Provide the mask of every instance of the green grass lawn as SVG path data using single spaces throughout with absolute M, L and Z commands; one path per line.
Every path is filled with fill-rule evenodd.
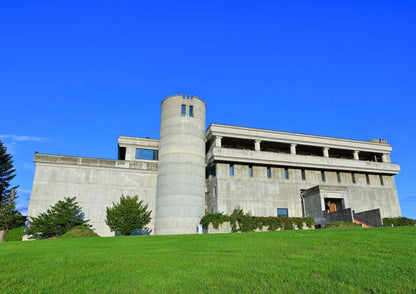
M 222 234 L 208 235 L 150 236 L 47 240 L 23 242 L 9 242 L 0 244 L 0 293 L 144 293 L 416 293 L 416 227 L 388 227 L 367 229 L 341 229 Z

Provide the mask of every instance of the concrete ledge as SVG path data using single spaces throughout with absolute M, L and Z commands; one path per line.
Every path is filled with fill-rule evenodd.
M 103 159 L 82 157 L 66 156 L 59 155 L 41 154 L 37 153 L 34 157 L 34 163 L 65 165 L 78 166 L 90 166 L 97 167 L 114 168 L 131 169 L 140 170 L 157 171 L 157 162 L 144 160 L 139 160 L 131 161 L 121 160 Z
M 235 149 L 214 147 L 212 150 L 212 156 L 209 161 L 240 162 L 267 165 L 272 165 L 303 168 L 344 171 L 385 174 L 394 175 L 399 173 L 400 169 L 399 165 L 392 163 L 374 162 L 349 159 L 330 158 L 324 157 L 299 155 L 260 151 L 243 150 Z

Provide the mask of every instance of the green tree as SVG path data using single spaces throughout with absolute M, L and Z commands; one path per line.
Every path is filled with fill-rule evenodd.
M 0 242 L 4 242 L 6 233 L 11 229 L 19 225 L 16 224 L 22 219 L 21 214 L 15 209 L 15 205 L 16 191 L 17 186 L 13 187 L 10 186 L 10 182 L 16 175 L 15 170 L 13 167 L 13 163 L 12 156 L 7 153 L 7 149 L 0 140 Z
M 82 225 L 90 227 L 88 223 L 89 220 L 84 220 L 84 214 L 76 201 L 76 197 L 71 198 L 67 197 L 59 201 L 44 213 L 42 213 L 37 217 L 30 218 L 29 225 L 26 232 L 30 239 L 46 239 L 60 236 L 67 232 L 73 227 Z
M 120 199 L 120 203 L 114 203 L 112 208 L 107 207 L 106 223 L 112 231 L 128 236 L 132 234 L 135 230 L 143 228 L 150 222 L 151 218 L 151 210 L 148 210 L 148 204 L 143 205 L 143 200 L 138 201 L 138 195 L 131 197 L 122 195 Z

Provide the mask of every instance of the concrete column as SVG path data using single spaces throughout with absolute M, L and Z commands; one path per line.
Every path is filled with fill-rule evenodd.
M 325 157 L 329 157 L 329 148 L 328 147 L 324 147 L 323 150 L 323 156 Z
M 382 154 L 382 162 L 389 162 L 388 158 L 388 154 Z
M 255 144 L 254 148 L 255 146 L 255 151 L 260 151 L 260 146 L 261 140 L 255 140 Z
M 297 144 L 291 144 L 290 147 L 290 153 L 292 154 L 296 154 L 296 148 Z
M 355 150 L 353 154 L 353 156 L 355 160 L 359 160 L 359 151 Z
M 215 147 L 222 147 L 222 137 L 220 136 L 216 136 L 215 139 Z

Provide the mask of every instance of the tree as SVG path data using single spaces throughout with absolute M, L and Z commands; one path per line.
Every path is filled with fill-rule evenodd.
M 106 224 L 110 227 L 111 231 L 114 231 L 123 235 L 131 235 L 135 230 L 140 229 L 147 225 L 151 219 L 151 210 L 148 210 L 148 204 L 143 205 L 143 200 L 138 201 L 138 195 L 131 197 L 122 195 L 120 199 L 120 203 L 115 204 L 113 201 L 113 207 L 107 207 Z
M 84 220 L 84 214 L 76 201 L 76 197 L 70 198 L 65 197 L 63 201 L 59 201 L 44 213 L 42 213 L 37 217 L 30 218 L 29 225 L 26 231 L 26 235 L 30 235 L 29 239 L 46 239 L 60 236 L 67 232 L 73 227 L 83 225 L 89 227 L 88 220 Z
M 0 242 L 4 242 L 6 233 L 11 229 L 17 226 L 16 225 L 22 217 L 20 213 L 15 209 L 15 205 L 16 191 L 17 186 L 13 187 L 10 187 L 10 183 L 12 179 L 16 176 L 15 170 L 13 167 L 13 163 L 12 156 L 7 153 L 7 149 L 0 140 Z

